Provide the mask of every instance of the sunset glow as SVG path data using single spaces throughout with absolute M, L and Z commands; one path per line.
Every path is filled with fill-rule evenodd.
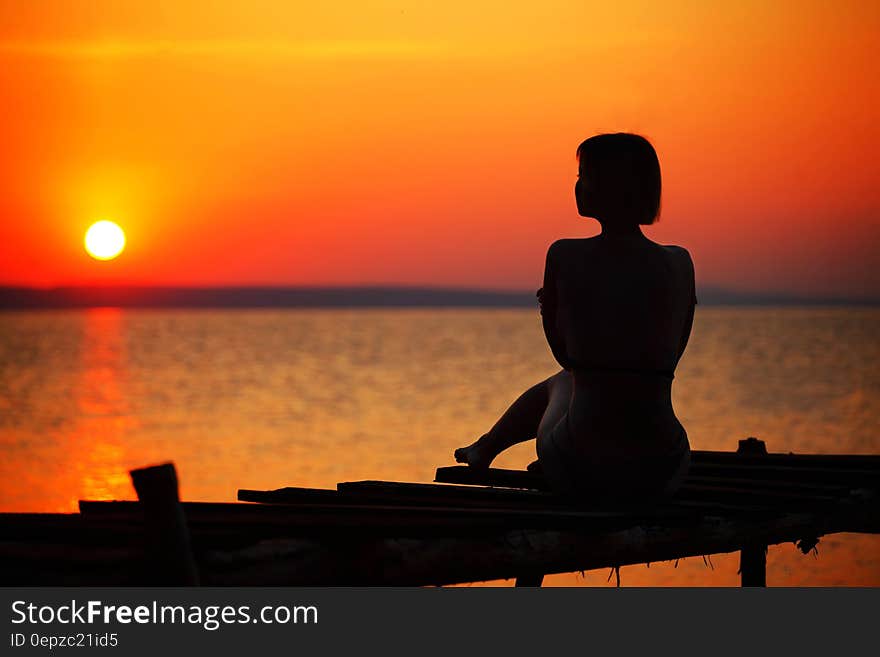
M 100 0 L 87 13 L 64 3 L 4 3 L 0 9 L 0 98 L 6 117 L 1 126 L 0 285 L 69 285 L 106 283 L 170 285 L 277 284 L 354 285 L 380 283 L 514 289 L 533 289 L 540 280 L 547 245 L 557 238 L 592 235 L 599 227 L 578 217 L 574 206 L 575 148 L 589 134 L 623 130 L 643 133 L 657 146 L 664 175 L 663 216 L 646 234 L 659 242 L 685 244 L 694 256 L 699 285 L 758 291 L 879 296 L 880 135 L 875 108 L 880 106 L 880 72 L 875 54 L 880 4 L 868 2 L 592 2 L 556 0 L 523 4 L 494 1 L 437 3 L 339 0 L 323 4 L 261 0 L 250 4 L 181 2 L 157 14 L 147 2 Z M 83 217 L 125 217 L 127 237 L 139 247 L 108 269 L 80 256 Z

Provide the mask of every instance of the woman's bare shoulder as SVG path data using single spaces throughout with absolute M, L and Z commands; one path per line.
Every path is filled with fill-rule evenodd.
M 579 256 L 594 246 L 595 242 L 595 237 L 587 238 L 567 238 L 559 239 L 553 242 L 548 249 L 548 257 L 562 259 L 573 256 Z
M 693 269 L 693 261 L 690 252 L 684 247 L 676 245 L 658 245 L 667 253 L 678 262 L 682 263 L 688 268 Z

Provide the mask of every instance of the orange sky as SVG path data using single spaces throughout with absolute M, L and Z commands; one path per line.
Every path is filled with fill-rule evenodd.
M 686 245 L 695 257 L 699 285 L 807 294 L 880 295 L 880 127 L 880 71 L 876 48 L 880 10 L 877 2 L 627 2 L 495 1 L 177 2 L 159 12 L 153 2 L 21 2 L 0 4 L 0 284 L 42 285 L 98 283 L 173 284 L 419 284 L 528 289 L 539 286 L 547 244 L 559 237 L 595 234 L 596 223 L 577 218 L 573 197 L 576 144 L 595 132 L 626 130 L 646 134 L 658 148 L 664 175 L 663 217 L 647 234 L 657 241 Z M 128 233 L 128 248 L 118 260 L 92 261 L 81 248 L 84 230 L 97 219 L 115 219 Z

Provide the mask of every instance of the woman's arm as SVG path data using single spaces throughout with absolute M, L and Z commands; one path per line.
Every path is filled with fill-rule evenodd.
M 695 311 L 695 306 L 697 302 L 695 291 L 695 278 L 693 262 L 689 253 L 685 250 L 684 252 L 687 259 L 688 269 L 690 275 L 691 297 L 689 310 L 685 320 L 682 335 L 680 341 L 676 362 L 680 359 L 684 352 L 689 340 L 692 329 Z
M 555 359 L 565 369 L 571 369 L 566 352 L 564 338 L 558 324 L 558 296 L 556 276 L 556 270 L 554 264 L 554 245 L 551 245 L 546 258 L 543 286 L 538 292 L 543 327 L 548 344 Z

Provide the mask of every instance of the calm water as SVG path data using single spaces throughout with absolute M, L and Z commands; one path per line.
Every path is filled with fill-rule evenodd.
M 479 437 L 523 389 L 556 371 L 535 311 L 528 310 L 456 310 L 98 311 L 0 313 L 0 511 L 75 511 L 77 499 L 133 499 L 127 469 L 167 460 L 176 462 L 185 500 L 233 501 L 238 488 L 274 488 L 289 485 L 331 487 L 341 480 L 376 479 L 430 482 L 437 465 L 452 465 L 452 449 Z M 880 453 L 880 309 L 698 308 L 693 334 L 673 385 L 674 405 L 695 449 L 735 450 L 738 439 L 751 435 L 764 439 L 771 451 Z M 768 557 L 769 585 L 880 585 L 880 537 L 842 534 L 821 539 L 818 556 L 804 556 L 791 544 L 771 547 Z M 701 558 L 622 568 L 622 585 L 738 585 L 737 555 L 714 555 L 709 563 Z M 495 461 L 499 467 L 523 467 L 534 458 L 534 442 L 515 448 Z M 607 571 L 547 577 L 546 583 L 606 585 Z

